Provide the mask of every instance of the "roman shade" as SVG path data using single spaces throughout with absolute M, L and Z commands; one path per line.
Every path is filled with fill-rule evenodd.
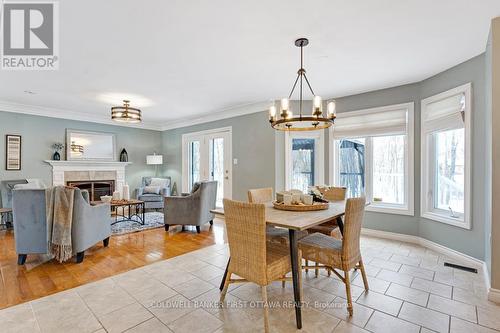
M 360 111 L 338 113 L 335 122 L 333 133 L 334 139 L 351 138 L 367 137 L 387 135 L 403 135 L 407 133 L 408 111 L 407 105 L 399 106 L 378 108 Z
M 465 97 L 465 93 L 461 92 L 454 95 L 428 103 L 423 104 L 422 111 L 422 122 L 423 126 L 426 131 L 431 131 L 447 129 L 460 128 L 464 127 Z

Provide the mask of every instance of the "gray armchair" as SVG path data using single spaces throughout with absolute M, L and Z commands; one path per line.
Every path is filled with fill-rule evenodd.
M 145 202 L 145 209 L 164 209 L 164 197 L 169 196 L 171 189 L 171 181 L 170 177 L 159 178 L 151 177 L 142 177 L 142 185 L 137 190 L 137 199 Z M 166 185 L 160 187 L 159 194 L 151 193 L 145 193 L 145 188 L 149 186 L 154 186 L 156 182 L 162 182 Z
M 165 230 L 168 231 L 170 225 L 195 225 L 198 233 L 200 233 L 200 226 L 207 223 L 213 224 L 214 214 L 209 211 L 215 208 L 217 191 L 217 181 L 204 181 L 206 182 L 194 183 L 192 192 L 190 194 L 182 196 L 165 197 L 164 219 L 165 221 Z
M 13 207 L 14 233 L 16 249 L 18 256 L 18 264 L 22 266 L 25 262 L 28 254 L 43 254 L 48 253 L 48 244 L 49 236 L 47 233 L 46 208 L 45 189 L 39 189 L 29 190 L 27 189 L 22 189 L 18 190 L 13 190 Z M 102 204 L 95 206 L 90 205 L 88 199 L 88 192 L 76 189 L 75 194 L 73 211 L 72 238 L 73 253 L 76 253 L 78 263 L 82 262 L 84 258 L 84 251 L 100 241 L 103 241 L 104 247 L 108 246 L 111 233 L 111 228 L 110 209 L 109 204 Z

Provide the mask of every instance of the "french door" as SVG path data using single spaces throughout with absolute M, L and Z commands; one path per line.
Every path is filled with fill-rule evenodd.
M 183 135 L 183 192 L 187 192 L 191 191 L 193 184 L 198 181 L 211 180 L 217 181 L 217 194 L 216 205 L 221 208 L 223 198 L 231 198 L 232 194 L 232 171 L 231 128 L 220 129 L 193 133 Z

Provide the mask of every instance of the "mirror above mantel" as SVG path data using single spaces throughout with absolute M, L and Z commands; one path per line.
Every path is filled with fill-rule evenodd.
M 85 131 L 72 129 L 66 129 L 66 156 L 68 161 L 116 161 L 116 136 L 114 133 L 98 132 Z

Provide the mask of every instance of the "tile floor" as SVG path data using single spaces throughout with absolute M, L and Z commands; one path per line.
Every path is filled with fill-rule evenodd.
M 6 309 L 0 311 L 0 332 L 148 332 L 263 332 L 263 314 L 259 307 L 260 291 L 257 286 L 250 284 L 238 284 L 231 287 L 227 297 L 228 306 L 221 308 L 217 305 L 219 294 L 218 288 L 229 253 L 226 245 L 215 245 L 194 252 L 127 272 L 119 275 Z M 438 332 L 500 332 L 500 306 L 487 301 L 482 272 L 474 274 L 442 266 L 444 261 L 458 262 L 422 247 L 406 243 L 363 236 L 361 244 L 371 289 L 368 293 L 364 292 L 362 281 L 358 273 L 353 274 L 354 317 L 349 317 L 345 308 L 345 286 L 335 277 L 327 277 L 323 271 L 317 279 L 312 271 L 303 275 L 303 332 L 413 332 L 417 333 Z M 295 332 L 295 317 L 291 302 L 293 298 L 290 282 L 284 289 L 278 281 L 269 287 L 271 331 L 275 332 Z

